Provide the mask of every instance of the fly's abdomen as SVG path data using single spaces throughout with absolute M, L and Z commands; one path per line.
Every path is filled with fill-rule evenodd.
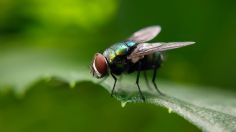
M 131 61 L 128 68 L 127 69 L 127 73 L 131 73 L 139 70 L 143 71 L 144 70 L 150 70 L 155 68 L 159 68 L 160 67 L 162 62 L 163 62 L 163 54 L 159 52 L 156 52 L 156 53 L 148 55 L 146 55 L 143 59 L 139 60 L 140 61 L 134 64 Z M 141 63 L 141 66 L 139 66 L 139 63 Z
M 145 56 L 142 60 L 140 60 L 142 64 L 141 69 L 142 70 L 146 70 L 155 68 L 159 68 L 160 67 L 162 62 L 163 62 L 163 54 L 159 52 L 156 52 L 156 53 Z

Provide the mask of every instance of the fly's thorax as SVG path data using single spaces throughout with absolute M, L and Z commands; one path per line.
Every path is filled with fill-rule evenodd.
M 113 52 L 115 51 L 110 48 L 109 48 L 105 50 L 103 54 L 105 56 L 109 63 L 113 63 L 112 62 L 116 56 L 115 52 Z
M 116 43 L 109 48 L 105 50 L 103 54 L 107 59 L 109 63 L 113 63 L 117 56 L 118 57 L 125 56 L 130 52 L 131 48 L 132 47 L 136 45 L 136 43 L 132 41 L 126 41 L 122 42 Z
M 124 42 L 128 47 L 132 47 L 136 45 L 136 44 L 138 44 L 133 41 L 126 41 Z
M 104 51 L 103 55 L 107 58 L 109 66 L 109 70 L 113 73 L 117 75 L 119 75 L 125 71 L 129 65 L 129 60 L 127 60 L 127 57 L 135 46 L 136 46 L 136 43 L 132 41 L 126 41 L 122 42 L 116 43 Z

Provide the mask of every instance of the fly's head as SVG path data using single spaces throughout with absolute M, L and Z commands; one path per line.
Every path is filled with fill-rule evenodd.
M 105 76 L 108 72 L 108 63 L 105 57 L 106 56 L 104 56 L 100 53 L 96 53 L 92 62 L 91 68 L 91 72 L 93 76 L 97 78 L 101 78 Z

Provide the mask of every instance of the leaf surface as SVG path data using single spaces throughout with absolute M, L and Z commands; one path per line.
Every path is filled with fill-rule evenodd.
M 221 90 L 217 88 L 212 88 L 199 86 L 195 86 L 176 84 L 157 80 L 158 87 L 165 95 L 160 97 L 153 87 L 149 88 L 145 83 L 144 79 L 140 79 L 141 88 L 146 98 L 146 103 L 157 105 L 167 108 L 170 113 L 173 112 L 178 114 L 204 131 L 236 131 L 236 97 L 234 92 Z M 0 62 L 0 85 L 3 92 L 6 87 L 13 87 L 16 92 L 21 95 L 32 85 L 38 80 L 42 78 L 48 80 L 54 77 L 59 78 L 60 81 L 68 83 L 71 87 L 75 87 L 78 82 L 87 81 L 101 85 L 109 92 L 110 92 L 114 82 L 110 76 L 102 82 L 99 80 L 92 78 L 89 72 L 89 63 L 84 63 L 78 59 L 61 56 L 60 53 L 53 53 L 45 51 L 23 50 L 14 55 L 14 51 L 1 53 Z M 135 84 L 135 77 L 128 75 L 129 76 L 124 76 L 118 81 L 115 93 L 115 97 L 121 102 L 123 106 L 127 103 L 143 102 L 138 94 L 136 85 Z

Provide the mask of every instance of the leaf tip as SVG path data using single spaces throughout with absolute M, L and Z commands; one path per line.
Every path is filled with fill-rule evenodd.
M 46 82 L 50 82 L 52 80 L 52 76 L 48 74 L 46 75 L 44 75 L 43 78 Z
M 76 81 L 72 81 L 69 83 L 70 87 L 70 88 L 74 88 L 76 85 Z
M 170 108 L 168 108 L 168 113 L 171 114 L 172 113 L 172 109 Z
M 122 101 L 121 103 L 121 107 L 124 108 L 126 106 L 127 102 L 126 101 Z

